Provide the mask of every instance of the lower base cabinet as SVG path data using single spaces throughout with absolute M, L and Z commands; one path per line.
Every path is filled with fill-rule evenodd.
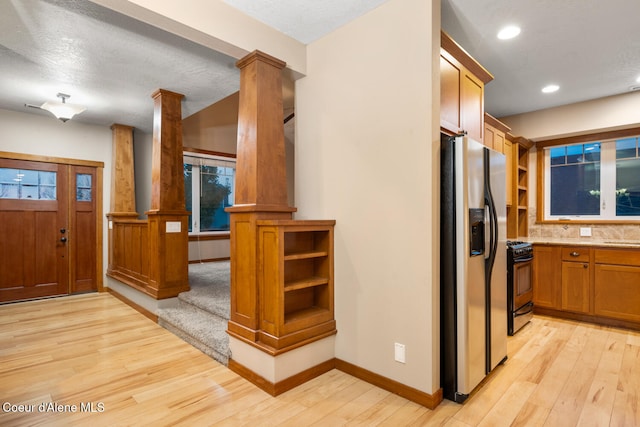
M 562 269 L 560 253 L 561 247 L 552 245 L 534 245 L 533 250 L 534 254 L 533 263 L 533 297 L 534 307 L 540 307 L 552 309 L 561 309 L 561 300 L 562 296 L 561 291 L 561 269 Z
M 632 251 L 596 250 L 595 259 L 594 290 L 594 315 L 610 317 L 640 323 L 640 252 Z
M 591 298 L 591 274 L 592 270 L 591 265 L 592 250 L 590 248 L 578 247 L 562 247 L 562 300 L 561 309 L 569 311 L 588 314 L 591 312 L 590 306 Z
M 640 329 L 640 250 L 596 247 L 543 245 L 536 245 L 534 247 L 534 307 L 541 313 L 568 317 L 577 316 L 581 319 L 602 323 L 610 323 L 614 324 L 618 321 L 624 326 Z

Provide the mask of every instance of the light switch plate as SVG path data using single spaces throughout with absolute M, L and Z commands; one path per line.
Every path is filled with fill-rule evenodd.
M 590 237 L 592 236 L 591 229 L 590 227 L 581 227 L 580 230 L 580 236 L 583 237 Z

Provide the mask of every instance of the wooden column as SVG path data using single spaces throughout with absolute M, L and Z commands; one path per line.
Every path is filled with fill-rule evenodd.
M 108 272 L 112 270 L 113 266 L 115 244 L 113 240 L 113 221 L 119 219 L 134 219 L 139 216 L 136 210 L 135 197 L 134 158 L 133 143 L 133 127 L 120 124 L 114 124 L 111 126 L 112 134 L 112 160 L 110 202 L 110 211 L 106 215 L 109 221 L 108 234 L 109 259 Z
M 266 219 L 290 219 L 296 209 L 287 205 L 287 191 L 282 98 L 282 80 L 281 73 L 285 63 L 262 52 L 255 51 L 237 62 L 236 66 L 241 69 L 240 84 L 235 200 L 234 205 L 226 210 L 230 213 L 231 241 L 231 310 L 228 331 L 234 337 L 253 344 L 259 342 L 259 292 L 256 272 L 259 271 L 257 252 L 257 228 L 256 221 Z
M 165 90 L 159 89 L 152 96 L 154 100 L 154 111 L 151 209 L 146 213 L 148 217 L 149 257 L 149 281 L 148 292 L 156 298 L 161 299 L 177 296 L 181 292 L 189 290 L 188 279 L 188 213 L 185 209 L 181 102 L 183 95 Z
M 114 123 L 111 127 L 112 133 L 112 171 L 111 184 L 110 213 L 113 214 L 137 215 L 135 200 L 135 186 L 134 163 L 133 138 L 133 127 Z

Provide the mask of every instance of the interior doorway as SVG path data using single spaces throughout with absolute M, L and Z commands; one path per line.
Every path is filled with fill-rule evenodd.
M 98 211 L 101 199 L 100 185 L 102 164 L 97 162 L 67 161 L 63 163 L 43 161 L 34 156 L 15 156 L 24 158 L 0 158 L 0 302 L 8 302 L 94 291 L 98 290 L 101 284 L 98 275 L 101 256 L 101 243 Z

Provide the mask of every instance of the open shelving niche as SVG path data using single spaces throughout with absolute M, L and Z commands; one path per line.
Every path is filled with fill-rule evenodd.
M 332 220 L 263 220 L 258 222 L 260 276 L 258 280 L 262 297 L 260 299 L 261 341 L 277 350 L 322 338 L 335 332 L 333 278 L 333 228 L 336 222 Z
M 529 156 L 529 148 L 532 143 L 525 138 L 517 137 L 507 134 L 507 137 L 512 144 L 512 178 L 511 180 L 513 187 L 507 190 L 512 192 L 511 205 L 507 207 L 507 237 L 511 239 L 528 236 L 528 207 L 529 199 L 528 188 L 529 172 L 528 168 Z

